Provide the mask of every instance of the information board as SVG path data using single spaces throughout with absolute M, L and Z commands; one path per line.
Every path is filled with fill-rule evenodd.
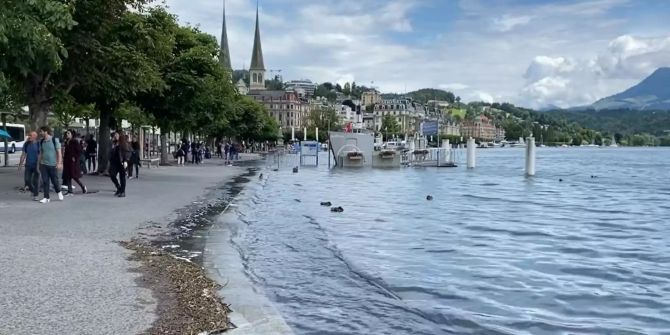
M 300 147 L 301 151 L 301 155 L 306 156 L 316 156 L 318 155 L 320 146 L 318 142 L 314 141 L 302 141 Z

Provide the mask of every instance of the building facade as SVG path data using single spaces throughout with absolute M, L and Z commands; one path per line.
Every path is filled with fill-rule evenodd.
M 313 97 L 315 92 L 317 88 L 316 84 L 307 79 L 302 79 L 300 80 L 292 80 L 285 83 L 286 89 L 291 90 L 304 90 L 305 98 L 309 98 Z
M 368 106 L 378 104 L 382 102 L 382 97 L 379 91 L 373 89 L 362 93 L 361 97 L 362 103 L 362 105 L 367 107 Z
M 492 121 L 484 115 L 480 115 L 473 120 L 467 120 L 463 121 L 461 128 L 461 135 L 465 138 L 470 138 L 470 137 L 484 141 L 494 141 L 496 138 L 496 128 Z
M 250 90 L 248 95 L 258 102 L 264 105 L 270 116 L 274 117 L 283 130 L 289 130 L 292 128 L 301 128 L 305 126 L 304 122 L 306 121 L 310 110 L 310 105 L 308 101 L 300 98 L 296 92 L 288 90 L 283 91 L 275 90 Z
M 421 106 L 419 106 L 409 99 L 395 99 L 391 100 L 382 100 L 381 102 L 374 105 L 373 114 L 377 117 L 374 123 L 376 127 L 375 131 L 382 131 L 381 126 L 382 121 L 385 116 L 390 116 L 394 118 L 399 125 L 402 133 L 412 134 L 420 131 L 420 126 L 422 121 L 425 117 L 425 109 Z
M 446 121 L 442 121 L 440 124 L 441 129 L 441 133 L 442 135 L 453 136 L 461 136 L 461 125 L 458 123 L 454 121 L 450 120 Z

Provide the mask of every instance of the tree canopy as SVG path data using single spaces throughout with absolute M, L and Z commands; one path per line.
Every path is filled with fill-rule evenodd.
M 162 136 L 170 131 L 190 132 L 207 137 L 231 136 L 252 140 L 272 140 L 278 136 L 278 126 L 261 105 L 251 99 L 239 96 L 230 81 L 231 75 L 217 63 L 218 47 L 217 40 L 193 27 L 179 25 L 176 17 L 161 6 L 148 6 L 149 0 L 89 0 L 85 1 L 63 0 L 7 0 L 0 3 L 0 102 L 4 107 L 27 104 L 30 112 L 30 128 L 34 129 L 47 123 L 47 115 L 57 116 L 61 124 L 67 125 L 75 116 L 100 118 L 99 149 L 100 172 L 104 172 L 107 164 L 110 128 L 118 128 L 122 118 L 136 126 L 145 125 L 160 126 Z M 166 160 L 166 151 L 161 157 Z

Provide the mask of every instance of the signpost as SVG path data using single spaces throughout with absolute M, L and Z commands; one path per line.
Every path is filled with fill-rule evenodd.
M 303 141 L 300 146 L 300 161 L 301 167 L 304 163 L 303 157 L 315 157 L 316 161 L 316 166 L 318 166 L 318 157 L 320 146 L 319 147 L 319 142 L 315 141 Z

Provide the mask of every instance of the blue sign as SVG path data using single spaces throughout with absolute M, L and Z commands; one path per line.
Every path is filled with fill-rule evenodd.
M 438 135 L 439 130 L 439 126 L 438 121 L 424 121 L 422 124 L 422 133 L 424 136 L 431 135 Z

